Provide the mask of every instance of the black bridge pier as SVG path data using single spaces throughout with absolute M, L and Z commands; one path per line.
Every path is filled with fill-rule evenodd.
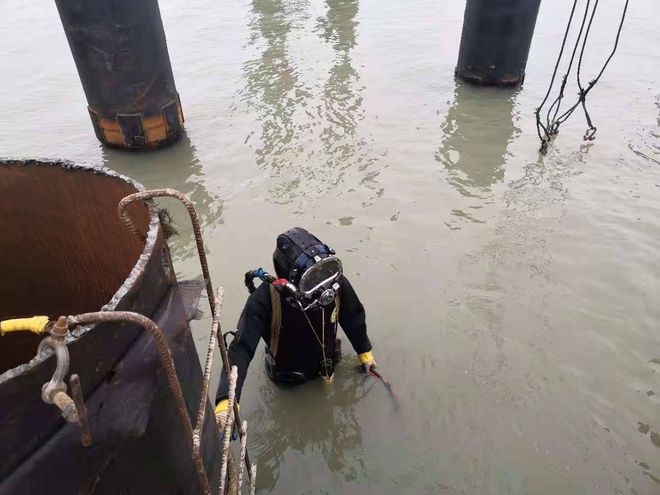
M 164 30 L 157 0 L 55 0 L 59 13 L 88 103 L 88 109 L 97 138 L 103 143 L 120 148 L 133 149 L 152 149 L 175 142 L 182 133 L 184 120 L 178 93 L 175 86 Z
M 455 72 L 455 76 L 471 84 L 506 87 L 513 87 L 522 84 L 525 76 L 525 69 L 541 0 L 467 0 L 458 60 Z

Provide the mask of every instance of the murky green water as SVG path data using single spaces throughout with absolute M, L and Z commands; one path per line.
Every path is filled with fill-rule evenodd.
M 0 4 L 0 155 L 65 158 L 111 167 L 154 187 L 173 187 L 190 194 L 201 212 L 215 283 L 226 287 L 223 328 L 234 326 L 247 293 L 241 283 L 246 269 L 269 265 L 276 234 L 293 225 L 306 226 L 338 250 L 367 308 L 369 328 L 381 372 L 395 383 L 402 405 L 395 411 L 382 384 L 356 374 L 352 354 L 344 360 L 331 388 L 315 382 L 294 390 L 280 390 L 264 377 L 260 347 L 243 394 L 242 410 L 251 424 L 250 448 L 259 465 L 259 493 L 660 494 L 660 264 L 660 9 L 656 0 L 633 1 L 618 53 L 589 102 L 599 133 L 593 145 L 580 140 L 586 125 L 579 114 L 566 124 L 550 154 L 540 158 L 532 113 L 544 95 L 571 1 L 545 1 L 542 5 L 524 87 L 516 91 L 476 89 L 456 83 L 452 76 L 458 50 L 464 2 L 348 0 L 160 1 L 177 85 L 186 115 L 187 137 L 169 150 L 147 154 L 122 153 L 100 147 L 93 134 L 80 84 L 53 2 L 4 0 Z M 587 63 L 593 72 L 609 51 L 622 0 L 603 0 Z M 193 243 L 181 209 L 171 206 L 182 235 L 173 243 L 180 276 L 198 275 Z M 200 349 L 205 348 L 208 319 L 194 326 Z

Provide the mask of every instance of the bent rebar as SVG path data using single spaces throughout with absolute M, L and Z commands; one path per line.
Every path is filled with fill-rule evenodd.
M 222 462 L 221 466 L 219 494 L 224 495 L 225 491 L 230 443 L 232 434 L 234 420 L 233 415 L 234 414 L 233 407 L 235 400 L 235 392 L 238 374 L 236 366 L 233 366 L 230 373 L 229 378 L 228 403 L 228 417 L 225 425 L 224 426 L 224 432 L 222 452 Z
M 210 334 L 202 385 L 202 390 L 200 396 L 199 407 L 193 436 L 196 448 L 200 448 L 201 437 L 206 411 L 206 407 L 208 400 L 208 393 L 217 338 L 219 325 L 219 314 L 224 293 L 223 289 L 219 288 L 215 297 L 215 309 L 212 315 L 213 320 Z
M 118 215 L 120 219 L 131 232 L 143 241 L 147 238 L 137 227 L 128 213 L 127 208 L 132 202 L 150 200 L 157 197 L 171 197 L 180 201 L 185 207 L 189 215 L 192 226 L 202 273 L 205 281 L 207 296 L 212 313 L 215 313 L 216 305 L 202 234 L 198 215 L 192 201 L 184 194 L 173 189 L 167 188 L 138 192 L 125 197 L 121 200 L 118 206 Z M 221 327 L 218 321 L 217 332 L 217 340 L 225 373 L 228 377 L 231 370 L 226 346 L 222 337 Z M 237 401 L 233 407 L 235 425 L 240 431 L 241 421 Z M 246 451 L 245 463 L 251 477 L 252 472 L 250 458 Z
M 247 421 L 244 420 L 242 423 L 240 433 L 241 433 L 240 452 L 239 464 L 238 479 L 238 493 L 240 494 L 242 490 L 243 479 L 244 475 L 244 470 L 245 466 L 244 461 L 246 452 L 247 436 Z
M 128 322 L 142 326 L 154 339 L 161 364 L 165 371 L 169 387 L 175 399 L 176 410 L 182 423 L 192 454 L 193 460 L 201 486 L 205 494 L 211 494 L 210 486 L 199 448 L 195 447 L 193 436 L 193 429 L 184 398 L 180 382 L 177 375 L 174 361 L 163 332 L 154 321 L 138 313 L 123 311 L 114 311 L 110 312 L 98 312 L 86 313 L 74 316 L 69 316 L 66 320 L 69 326 L 83 325 L 102 322 Z

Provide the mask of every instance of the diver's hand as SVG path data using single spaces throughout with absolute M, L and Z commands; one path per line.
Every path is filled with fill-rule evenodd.
M 362 368 L 365 373 L 369 373 L 371 369 L 376 367 L 376 363 L 374 359 L 371 351 L 360 354 L 358 354 L 358 358 L 362 367 Z
M 216 407 L 214 411 L 216 423 L 220 432 L 221 442 L 224 437 L 226 423 L 228 419 L 229 415 L 228 404 L 228 400 L 224 399 L 219 402 Z M 235 428 L 232 428 L 232 432 L 231 439 L 234 440 L 237 438 L 237 432 Z M 239 407 L 240 410 L 240 404 Z
M 216 406 L 214 412 L 217 425 L 220 432 L 223 433 L 228 419 L 229 414 L 228 409 L 228 400 L 224 399 L 219 402 Z

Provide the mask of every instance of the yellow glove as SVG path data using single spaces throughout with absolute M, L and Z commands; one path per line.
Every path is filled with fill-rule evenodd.
M 229 415 L 228 406 L 228 399 L 222 399 L 216 406 L 214 410 L 217 425 L 221 432 L 223 432 L 227 420 Z M 238 405 L 239 410 L 241 405 Z
M 220 431 L 224 431 L 225 424 L 228 418 L 228 400 L 224 399 L 219 402 L 216 406 L 214 410 L 215 418 L 216 418 L 216 422 Z
M 371 351 L 369 351 L 364 353 L 358 354 L 358 358 L 365 372 L 368 373 L 372 367 L 376 367 L 376 363 L 374 359 Z

